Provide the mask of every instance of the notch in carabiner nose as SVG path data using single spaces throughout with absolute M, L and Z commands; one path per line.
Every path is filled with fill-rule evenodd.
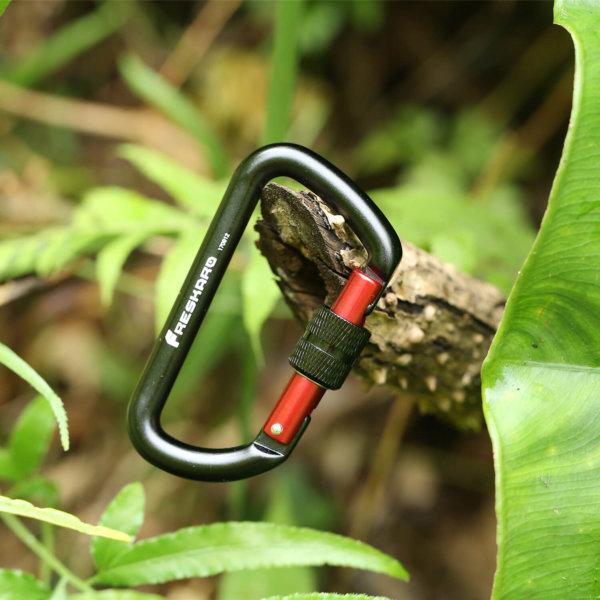
M 236 170 L 175 303 L 151 354 L 131 399 L 128 411 L 128 427 L 133 444 L 145 458 L 160 468 L 179 476 L 205 481 L 227 481 L 253 476 L 277 466 L 287 458 L 308 424 L 310 414 L 327 388 L 334 389 L 340 386 L 369 335 L 362 327 L 365 315 L 371 311 L 390 278 L 402 254 L 400 242 L 389 222 L 367 196 L 349 179 L 321 157 L 302 147 L 288 144 L 278 144 L 262 148 L 245 159 Z M 277 176 L 292 177 L 316 193 L 346 219 L 369 253 L 366 272 L 355 271 L 331 309 L 319 307 L 289 361 L 296 371 L 265 426 L 251 444 L 223 449 L 210 449 L 183 443 L 166 433 L 160 423 L 161 413 L 177 376 L 265 184 Z

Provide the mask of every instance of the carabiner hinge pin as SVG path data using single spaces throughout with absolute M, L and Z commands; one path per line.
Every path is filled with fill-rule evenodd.
M 289 360 L 296 371 L 290 379 L 276 406 L 263 427 L 263 431 L 272 438 L 284 444 L 291 443 L 305 419 L 316 407 L 327 389 L 337 389 L 345 378 L 354 360 L 370 336 L 362 327 L 367 308 L 381 292 L 382 283 L 360 271 L 354 270 L 331 308 L 320 307 L 307 328 L 307 332 L 301 340 Z M 325 341 L 326 349 L 320 348 L 311 341 L 311 335 L 315 335 Z M 340 330 L 336 332 L 326 331 L 329 323 Z M 330 359 L 321 361 L 321 357 Z M 337 350 L 334 357 L 332 350 Z M 336 357 L 342 353 L 343 358 Z
M 276 423 L 271 426 L 270 430 L 273 435 L 278 435 L 282 434 L 284 429 L 283 425 L 279 423 Z

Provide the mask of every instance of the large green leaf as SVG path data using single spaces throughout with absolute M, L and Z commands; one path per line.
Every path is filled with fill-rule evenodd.
M 129 586 L 163 582 L 174 579 L 207 576 L 231 571 L 265 567 L 304 565 L 334 565 L 365 569 L 404 579 L 409 576 L 398 561 L 363 543 L 337 535 L 308 529 L 265 523 L 242 523 L 230 522 L 188 528 L 139 542 L 126 552 L 120 555 L 118 563 L 98 573 L 91 581 L 96 584 Z
M 568 29 L 574 38 L 576 53 L 576 73 L 571 125 L 543 224 L 535 244 L 511 294 L 503 321 L 483 369 L 484 408 L 494 447 L 497 478 L 498 564 L 493 598 L 554 600 L 598 598 L 600 574 L 600 409 L 600 283 L 600 114 L 597 107 L 600 90 L 600 4 L 595 0 L 561 0 L 555 6 L 555 20 Z
M 46 586 L 29 574 L 21 571 L 0 569 L 0 599 L 5 600 L 49 600 L 51 593 Z

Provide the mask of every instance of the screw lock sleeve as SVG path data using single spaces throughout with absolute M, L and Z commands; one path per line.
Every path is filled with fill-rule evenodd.
M 299 373 L 323 387 L 330 389 L 339 389 L 349 373 L 355 360 L 360 354 L 370 337 L 370 333 L 365 329 L 354 324 L 339 316 L 327 307 L 322 305 L 315 312 L 303 336 L 298 342 L 289 359 L 291 366 Z

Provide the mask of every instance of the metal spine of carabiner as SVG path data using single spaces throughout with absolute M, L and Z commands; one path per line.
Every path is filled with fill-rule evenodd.
M 309 188 L 346 219 L 368 252 L 368 262 L 364 275 L 377 284 L 376 289 L 371 286 L 371 295 L 360 320 L 373 309 L 402 255 L 401 245 L 396 233 L 385 217 L 364 192 L 336 168 L 314 153 L 300 146 L 285 144 L 275 144 L 259 149 L 244 160 L 236 170 L 161 333 L 131 399 L 128 411 L 128 428 L 133 443 L 142 456 L 158 467 L 179 476 L 206 481 L 227 481 L 249 477 L 273 468 L 288 457 L 309 422 L 308 413 L 296 427 L 292 438 L 286 437 L 283 444 L 266 426 L 251 444 L 225 449 L 208 449 L 184 443 L 166 433 L 160 423 L 160 415 L 182 365 L 265 185 L 275 177 L 288 176 Z M 314 408 L 312 404 L 306 410 Z

